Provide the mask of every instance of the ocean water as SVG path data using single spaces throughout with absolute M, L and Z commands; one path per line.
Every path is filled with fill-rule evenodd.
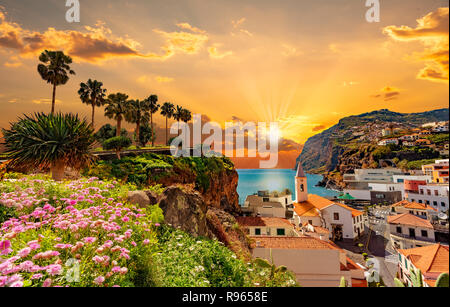
M 252 195 L 262 190 L 277 191 L 281 191 L 287 188 L 293 192 L 295 200 L 295 177 L 296 173 L 294 170 L 286 169 L 258 169 L 252 170 L 242 169 L 237 171 L 239 175 L 238 193 L 240 198 L 240 204 L 244 203 L 247 196 Z M 317 183 L 322 180 L 322 176 L 318 175 L 307 174 L 308 184 L 308 193 L 328 197 L 338 196 L 338 192 L 320 187 L 316 187 Z

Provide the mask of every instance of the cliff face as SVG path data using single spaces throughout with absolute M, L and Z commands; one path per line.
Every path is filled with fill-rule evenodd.
M 324 175 L 324 180 L 318 185 L 333 189 L 343 189 L 345 186 L 342 181 L 342 175 L 358 168 L 365 168 L 378 167 L 380 158 L 387 159 L 397 158 L 401 160 L 427 159 L 434 158 L 435 153 L 416 153 L 412 152 L 378 153 L 373 134 L 375 129 L 380 130 L 389 125 L 394 124 L 407 128 L 417 126 L 429 122 L 448 120 L 449 113 L 449 109 L 442 109 L 423 113 L 405 114 L 382 110 L 341 119 L 338 124 L 321 133 L 310 138 L 305 144 L 302 153 L 297 159 L 297 163 L 301 163 L 303 167 L 307 172 L 320 174 Z

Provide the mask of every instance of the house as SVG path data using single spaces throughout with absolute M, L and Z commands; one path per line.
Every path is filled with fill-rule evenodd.
M 388 220 L 391 242 L 396 249 L 403 249 L 419 247 L 430 245 L 435 243 L 435 235 L 433 226 L 429 221 L 420 217 L 407 213 L 397 215 L 395 216 L 389 216 Z
M 338 287 L 342 278 L 345 278 L 349 286 L 354 287 L 367 287 L 367 282 L 364 275 L 365 272 L 362 266 L 358 265 L 349 258 L 344 251 L 332 243 L 315 238 L 309 237 L 283 237 L 279 238 L 269 237 L 251 237 L 255 242 L 252 251 L 253 257 L 256 257 L 273 261 L 276 266 L 285 266 L 295 274 L 298 283 L 303 287 Z
M 425 287 L 434 287 L 439 276 L 443 273 L 449 273 L 449 247 L 438 244 L 409 249 L 402 249 L 398 250 L 398 257 L 399 261 L 398 268 L 398 274 L 401 280 L 406 284 L 412 287 L 412 282 L 410 277 L 412 272 L 421 271 L 424 284 Z
M 382 140 L 377 144 L 380 146 L 386 146 L 391 144 L 398 145 L 399 143 L 399 139 L 395 138 L 389 138 L 391 139 L 386 139 Z
M 237 217 L 236 219 L 238 223 L 245 231 L 248 235 L 253 236 L 264 236 L 285 237 L 283 236 L 293 237 L 298 236 L 298 233 L 294 230 L 294 226 L 286 219 L 278 218 L 270 217 L 272 218 L 264 217 Z
M 423 137 L 425 136 L 429 136 L 432 135 L 432 132 L 428 130 L 423 130 L 418 134 Z
M 361 236 L 364 232 L 364 221 L 362 212 L 342 204 L 334 202 L 320 196 L 312 194 L 308 194 L 307 187 L 307 179 L 304 173 L 301 165 L 299 164 L 295 180 L 297 200 L 294 203 L 293 223 L 299 228 L 306 223 L 327 229 L 330 233 L 330 237 L 335 241 L 348 240 L 353 240 Z
M 428 205 L 421 203 L 410 202 L 406 200 L 404 200 L 392 205 L 391 210 L 392 213 L 401 214 L 408 213 L 428 220 L 432 220 L 432 218 L 438 214 L 437 210 L 434 208 Z
M 448 124 L 444 124 L 446 125 L 439 125 L 433 128 L 433 132 L 436 133 L 438 133 L 449 132 L 449 128 Z
M 446 160 L 436 160 L 434 164 L 431 164 L 422 166 L 422 171 L 423 171 L 425 175 L 430 176 L 433 178 L 432 182 L 435 183 L 444 183 L 448 184 L 449 182 L 449 161 L 448 159 Z
M 399 140 L 404 141 L 413 141 L 411 142 L 415 141 L 420 138 L 420 135 L 418 134 L 412 134 L 410 135 L 405 135 L 400 137 Z
M 431 145 L 431 141 L 427 139 L 419 139 L 415 141 L 415 146 L 427 146 Z
M 416 142 L 414 141 L 404 141 L 403 140 L 402 145 L 408 147 L 412 147 L 416 146 Z
M 293 203 L 291 194 L 286 192 L 284 193 L 280 193 L 276 192 L 270 193 L 267 191 L 259 191 L 258 194 L 248 196 L 243 206 L 242 205 L 242 210 L 245 215 L 254 216 L 288 218 L 292 217 L 292 205 Z
M 445 212 L 449 210 L 449 184 L 423 184 L 418 186 L 417 190 L 413 191 L 405 191 L 405 199 L 411 202 L 416 202 L 420 204 L 424 204 L 430 206 L 436 210 L 440 212 Z
M 403 198 L 403 191 L 404 185 L 400 183 L 369 183 L 370 200 L 372 205 L 385 204 L 392 204 L 402 200 Z

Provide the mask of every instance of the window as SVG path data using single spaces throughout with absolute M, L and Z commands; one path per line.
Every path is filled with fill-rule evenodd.
M 288 199 L 286 197 L 285 199 L 285 203 L 287 206 L 288 202 Z
M 412 215 L 414 215 L 414 211 L 410 210 L 409 213 Z
M 430 205 L 430 201 L 427 200 L 426 203 L 428 205 Z
M 277 236 L 285 236 L 285 229 L 277 229 Z
M 260 228 L 256 228 L 255 230 L 255 234 L 256 236 L 260 236 L 261 234 L 261 229 Z
M 423 202 L 423 200 L 419 200 L 419 203 L 422 204 Z
M 402 234 L 402 227 L 398 227 L 397 226 L 396 231 L 398 234 Z
M 445 202 L 441 202 L 441 205 L 444 209 L 446 206 Z
M 438 202 L 437 201 L 433 201 L 433 206 L 436 207 L 438 206 Z
M 337 221 L 340 219 L 339 214 L 340 213 L 334 213 L 334 220 Z
M 410 228 L 409 231 L 409 237 L 414 238 L 416 237 L 415 229 Z
M 428 238 L 428 232 L 426 230 L 422 230 L 421 232 L 421 236 L 424 238 Z
M 270 202 L 270 199 L 268 198 L 263 198 L 263 202 Z
M 305 191 L 304 184 L 301 184 L 300 187 L 300 191 L 303 192 Z
M 399 262 L 402 262 L 402 258 L 401 254 L 398 254 L 399 258 Z
M 433 191 L 435 192 L 435 196 L 439 196 L 439 194 L 438 190 Z
M 310 225 L 313 225 L 313 221 L 311 220 L 308 221 Z

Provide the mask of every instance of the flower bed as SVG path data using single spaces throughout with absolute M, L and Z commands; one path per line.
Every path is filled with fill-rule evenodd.
M 94 178 L 62 183 L 57 183 L 42 177 L 23 177 L 8 179 L 0 182 L 0 213 L 7 213 L 0 217 L 4 219 L 0 224 L 0 287 L 93 287 L 212 286 L 216 287 L 235 286 L 295 286 L 294 277 L 288 273 L 273 276 L 268 269 L 240 260 L 219 241 L 197 238 L 165 225 L 160 225 L 163 221 L 162 211 L 157 205 L 143 209 L 123 203 L 126 194 L 133 186 L 103 181 Z

